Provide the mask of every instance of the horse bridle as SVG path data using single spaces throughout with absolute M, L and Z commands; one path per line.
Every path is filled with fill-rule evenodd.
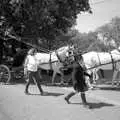
M 66 57 L 64 61 L 60 57 L 58 53 L 57 50 L 55 50 L 56 55 L 59 61 L 64 64 L 63 65 L 65 65 L 68 64 L 69 61 L 68 59 L 69 57 L 66 56 Z M 68 52 L 69 52 L 69 51 Z M 70 53 L 69 54 L 70 54 Z

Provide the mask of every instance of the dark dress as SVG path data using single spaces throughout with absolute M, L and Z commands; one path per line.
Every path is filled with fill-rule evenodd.
M 81 66 L 79 63 L 73 63 L 73 69 L 72 76 L 73 88 L 78 92 L 84 92 L 88 90 L 87 83 L 86 85 L 85 79 L 85 75 L 89 76 L 90 78 L 90 75 L 89 74 L 85 72 L 84 68 L 82 67 Z

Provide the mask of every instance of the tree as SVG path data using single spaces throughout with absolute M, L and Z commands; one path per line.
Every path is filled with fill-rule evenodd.
M 71 31 L 74 33 L 71 39 L 71 41 L 75 46 L 78 50 L 84 53 L 86 51 L 88 51 L 89 46 L 96 41 L 96 33 L 94 32 L 85 33 L 81 33 L 76 30 Z
M 113 38 L 119 47 L 120 43 L 120 18 L 118 17 L 114 17 L 111 21 L 110 23 L 112 27 L 111 34 L 112 38 Z
M 13 27 L 13 31 L 15 31 L 16 35 L 20 36 L 21 37 L 30 37 L 34 38 L 34 42 L 37 44 L 38 36 L 40 39 L 41 37 L 43 44 L 46 40 L 49 45 L 50 49 L 51 47 L 51 43 L 53 44 L 56 39 L 56 37 L 61 35 L 62 34 L 66 33 L 69 28 L 76 24 L 76 19 L 78 14 L 82 12 L 87 12 L 91 13 L 91 9 L 89 4 L 89 0 L 0 0 L 0 14 L 5 17 L 7 22 L 8 22 L 8 25 Z
M 106 47 L 108 51 L 109 49 L 109 51 L 117 47 L 116 44 L 117 41 L 115 35 L 116 37 L 116 34 L 114 26 L 112 21 L 100 27 L 96 30 L 98 34 L 98 38 L 96 39 L 100 40 L 98 41 L 104 44 Z

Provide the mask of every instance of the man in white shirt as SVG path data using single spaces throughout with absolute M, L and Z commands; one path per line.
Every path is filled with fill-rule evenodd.
M 38 65 L 36 60 L 34 56 L 36 52 L 36 50 L 32 48 L 32 50 L 31 48 L 28 52 L 28 54 L 25 60 L 24 69 L 24 74 L 27 74 L 28 71 L 28 79 L 25 90 L 25 93 L 28 94 L 28 88 L 30 84 L 33 80 L 34 78 L 41 94 L 42 96 L 43 92 L 43 91 L 41 87 L 40 81 L 40 77 L 38 71 Z

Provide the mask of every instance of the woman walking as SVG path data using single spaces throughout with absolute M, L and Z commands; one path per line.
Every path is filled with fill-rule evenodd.
M 24 74 L 27 75 L 28 75 L 28 80 L 26 85 L 25 92 L 27 94 L 29 94 L 28 89 L 28 88 L 30 84 L 33 80 L 34 79 L 41 94 L 42 96 L 43 92 L 43 91 L 41 87 L 40 81 L 40 77 L 38 71 L 38 65 L 34 55 L 35 55 L 37 51 L 35 50 L 37 49 L 33 49 L 33 48 L 29 50 L 28 53 L 28 54 L 25 60 L 24 69 Z
M 73 66 L 69 66 L 73 68 L 72 77 L 72 79 L 73 87 L 75 91 L 70 92 L 65 98 L 66 101 L 69 105 L 70 103 L 69 99 L 77 93 L 81 92 L 79 93 L 81 93 L 81 97 L 82 101 L 84 107 L 89 108 L 90 108 L 90 107 L 87 102 L 86 100 L 85 91 L 87 91 L 88 90 L 87 85 L 85 81 L 85 76 L 87 76 L 92 77 L 86 72 L 85 71 L 85 70 L 82 63 L 83 63 L 83 59 L 81 55 L 77 56 L 76 54 L 75 59 L 75 60 L 72 65 Z

